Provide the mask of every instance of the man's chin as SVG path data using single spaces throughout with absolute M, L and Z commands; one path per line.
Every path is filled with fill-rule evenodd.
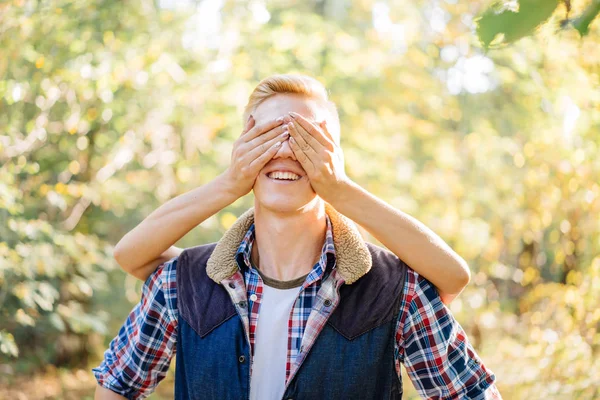
M 281 199 L 273 199 L 275 200 L 260 201 L 256 201 L 256 207 L 258 207 L 262 210 L 267 210 L 274 213 L 294 213 L 299 211 L 307 204 L 305 203 L 291 200 Z
M 284 196 L 286 195 L 277 196 L 272 193 L 268 196 L 262 197 L 255 192 L 255 207 L 263 210 L 267 210 L 274 213 L 296 213 L 301 211 L 312 204 L 316 196 L 306 198 L 297 196 Z

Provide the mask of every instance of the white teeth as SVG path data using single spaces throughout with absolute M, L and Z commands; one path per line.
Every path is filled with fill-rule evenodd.
M 296 180 L 300 179 L 300 176 L 296 174 L 289 172 L 284 172 L 274 171 L 276 172 L 272 172 L 267 175 L 270 178 L 275 179 L 292 180 Z

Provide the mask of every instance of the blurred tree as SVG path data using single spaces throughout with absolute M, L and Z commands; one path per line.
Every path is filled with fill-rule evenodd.
M 596 305 L 600 285 L 600 228 L 596 220 L 600 210 L 599 126 L 600 122 L 598 26 L 587 24 L 592 32 L 581 39 L 574 32 L 526 37 L 509 47 L 484 54 L 477 42 L 474 19 L 485 10 L 475 2 L 320 1 L 296 2 L 279 1 L 119 2 L 46 1 L 13 1 L 0 5 L 0 311 L 0 363 L 15 365 L 18 371 L 52 365 L 84 364 L 90 352 L 97 357 L 139 295 L 131 280 L 124 281 L 111 259 L 111 245 L 166 199 L 212 179 L 228 165 L 233 140 L 240 134 L 242 108 L 257 81 L 273 73 L 298 72 L 313 75 L 329 87 L 342 119 L 342 140 L 349 176 L 372 192 L 428 224 L 470 263 L 473 281 L 451 308 L 498 379 L 504 398 L 592 398 L 599 393 L 592 379 L 600 374 L 600 315 Z M 233 204 L 183 239 L 179 245 L 188 246 L 216 240 L 252 202 L 251 195 Z M 578 16 L 585 6 L 572 4 Z

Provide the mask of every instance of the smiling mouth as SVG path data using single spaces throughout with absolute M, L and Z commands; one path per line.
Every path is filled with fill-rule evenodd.
M 266 177 L 274 181 L 281 182 L 294 182 L 300 180 L 302 177 L 298 175 L 291 172 L 272 172 L 266 175 Z

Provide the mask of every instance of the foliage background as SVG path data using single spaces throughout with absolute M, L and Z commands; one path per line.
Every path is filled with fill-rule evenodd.
M 486 52 L 478 41 L 474 19 L 485 11 L 491 2 L 459 2 L 454 0 L 380 1 L 258 1 L 209 0 L 189 2 L 20 0 L 0 3 L 0 398 L 92 398 L 95 383 L 90 371 L 138 298 L 141 285 L 123 274 L 112 259 L 112 245 L 165 200 L 207 182 L 227 167 L 233 140 L 240 134 L 242 109 L 256 82 L 272 73 L 299 72 L 315 76 L 328 87 L 341 115 L 343 147 L 349 176 L 373 193 L 429 225 L 470 263 L 473 280 L 451 307 L 488 367 L 496 373 L 504 399 L 590 399 L 600 397 L 600 312 L 598 297 L 600 290 L 600 156 L 599 23 L 591 23 L 587 37 L 572 29 L 558 30 L 566 9 L 561 4 L 535 35 Z M 178 244 L 185 247 L 216 240 L 254 200 L 248 195 L 195 229 Z M 171 398 L 172 374 L 160 386 L 154 399 Z M 588 1 L 569 1 L 574 13 L 585 9 Z

